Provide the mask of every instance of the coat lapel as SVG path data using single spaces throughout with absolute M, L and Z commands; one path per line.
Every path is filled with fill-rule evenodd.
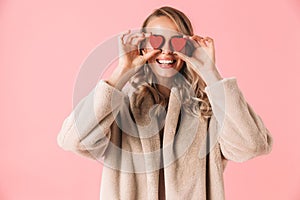
M 176 130 L 178 119 L 180 112 L 181 107 L 181 103 L 179 99 L 179 93 L 177 88 L 173 87 L 171 90 L 169 100 L 167 113 L 163 117 L 157 118 L 152 111 L 153 106 L 157 106 L 152 98 L 147 96 L 144 100 L 141 108 L 132 107 L 133 113 L 135 118 L 139 136 L 141 143 L 145 160 L 145 168 L 147 172 L 151 172 L 159 169 L 163 167 L 161 161 L 161 155 L 162 151 L 160 147 L 160 137 L 159 132 L 163 130 L 163 147 L 173 141 Z
M 171 90 L 168 109 L 165 121 L 164 135 L 163 140 L 163 145 L 164 147 L 173 140 L 174 137 L 176 132 L 177 124 L 180 112 L 181 107 L 181 103 L 179 99 L 179 93 L 177 88 L 173 87 Z

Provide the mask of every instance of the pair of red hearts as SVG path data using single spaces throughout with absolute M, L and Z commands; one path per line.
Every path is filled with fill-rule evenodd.
M 187 42 L 187 39 L 182 37 L 183 36 L 173 36 L 170 40 L 170 47 L 172 51 L 181 51 L 185 46 Z M 162 47 L 164 45 L 165 41 L 165 40 L 164 36 L 160 35 L 150 35 L 149 40 L 149 41 L 151 45 L 154 49 L 158 49 Z

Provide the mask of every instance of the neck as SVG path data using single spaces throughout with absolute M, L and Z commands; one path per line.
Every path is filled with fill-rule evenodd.
M 168 98 L 170 95 L 170 93 L 173 81 L 173 78 L 167 78 L 161 77 L 157 77 L 158 85 L 158 87 L 157 87 L 160 93 L 161 93 L 166 97 Z

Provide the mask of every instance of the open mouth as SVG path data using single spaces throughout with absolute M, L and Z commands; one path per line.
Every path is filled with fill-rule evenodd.
M 156 59 L 156 62 L 161 66 L 159 67 L 165 68 L 169 68 L 173 67 L 176 62 L 176 60 L 172 59 Z

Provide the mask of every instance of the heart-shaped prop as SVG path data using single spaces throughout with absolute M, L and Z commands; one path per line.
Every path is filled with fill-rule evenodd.
M 185 38 L 175 37 L 171 39 L 171 44 L 173 48 L 174 51 L 180 51 L 185 47 L 186 43 L 187 42 Z
M 158 35 L 152 35 L 149 37 L 151 46 L 155 49 L 157 49 L 161 47 L 164 41 L 164 38 L 162 36 Z

